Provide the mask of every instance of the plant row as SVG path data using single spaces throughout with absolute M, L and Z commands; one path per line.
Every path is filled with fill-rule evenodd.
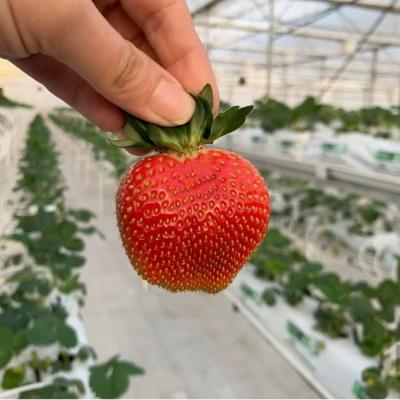
M 322 264 L 310 261 L 294 246 L 291 240 L 277 229 L 272 228 L 250 261 L 254 266 L 254 273 L 257 278 L 268 282 L 262 297 L 267 306 L 274 306 L 279 296 L 295 308 L 307 298 L 312 298 L 317 305 L 313 315 L 315 323 L 314 328 L 326 334 L 333 339 L 350 338 L 363 354 L 368 357 L 378 357 L 379 364 L 363 371 L 362 376 L 368 396 L 372 398 L 385 398 L 391 389 L 400 393 L 400 359 L 391 360 L 388 355 L 389 350 L 400 341 L 400 256 L 397 260 L 397 280 L 386 279 L 375 287 L 363 281 L 352 282 L 341 279 L 337 274 L 325 271 Z
M 398 205 L 370 199 L 364 196 L 314 184 L 307 181 L 264 171 L 263 173 L 270 186 L 274 213 L 273 222 L 305 241 L 319 246 L 321 250 L 328 251 L 335 255 L 344 250 L 348 250 L 356 255 L 363 247 L 370 257 L 376 257 L 379 250 L 377 246 L 386 241 L 385 250 L 386 258 L 379 260 L 386 265 L 381 271 L 385 270 L 384 274 L 390 275 L 390 270 L 396 254 L 400 255 L 400 249 L 393 245 L 389 245 L 395 236 L 400 244 L 400 210 Z
M 9 108 L 33 108 L 29 105 L 24 103 L 17 102 L 6 97 L 2 88 L 0 88 L 0 107 Z
M 42 118 L 38 115 L 31 124 L 24 152 L 19 167 L 19 178 L 14 189 L 16 199 L 13 231 L 3 238 L 4 256 L 1 260 L 0 315 L 0 380 L 2 389 L 6 390 L 36 383 L 43 383 L 40 388 L 20 392 L 20 398 L 77 398 L 90 396 L 88 385 L 93 393 L 99 398 L 115 398 L 121 396 L 128 387 L 130 375 L 142 374 L 143 370 L 132 363 L 121 361 L 116 357 L 103 364 L 94 365 L 95 351 L 86 343 L 81 331 L 80 309 L 84 303 L 86 288 L 80 277 L 79 269 L 85 265 L 83 236 L 97 233 L 97 229 L 91 224 L 95 214 L 85 209 L 71 209 L 66 205 L 64 195 L 66 187 L 59 165 L 58 154 Z
M 114 169 L 114 173 L 116 177 L 121 176 L 129 166 L 128 159 L 125 152 L 109 144 L 106 133 L 84 119 L 68 114 L 64 110 L 61 112 L 56 112 L 50 115 L 50 119 L 67 133 L 76 138 L 83 140 L 90 145 L 96 160 L 108 162 Z
M 255 111 L 252 114 L 254 120 L 258 121 L 263 129 L 268 133 L 273 133 L 281 129 L 291 129 L 295 131 L 312 131 L 320 124 L 331 126 L 337 133 L 356 132 L 361 132 L 378 137 L 387 138 L 400 139 L 400 111 L 399 107 L 393 107 L 389 109 L 385 109 L 381 107 L 367 107 L 356 110 L 348 111 L 338 107 L 321 103 L 315 97 L 307 97 L 304 101 L 292 108 L 281 102 L 271 99 L 265 99 L 257 102 Z

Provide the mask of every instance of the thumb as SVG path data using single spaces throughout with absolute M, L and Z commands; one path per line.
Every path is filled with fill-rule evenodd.
M 97 91 L 111 102 L 130 113 L 138 117 L 160 125 L 171 126 L 185 123 L 192 117 L 195 107 L 195 103 L 191 96 L 185 92 L 183 88 L 176 79 L 158 64 L 130 42 L 126 40 L 112 27 L 96 8 L 92 2 L 82 2 L 79 10 L 67 13 L 69 19 L 59 28 L 55 28 L 55 32 L 51 37 L 51 42 L 45 51 L 73 69 Z

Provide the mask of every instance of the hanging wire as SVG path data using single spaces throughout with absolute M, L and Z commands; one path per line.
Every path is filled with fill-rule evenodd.
M 332 76 L 329 80 L 327 84 L 320 92 L 317 99 L 321 102 L 326 94 L 332 87 L 345 71 L 354 58 L 360 51 L 367 42 L 371 36 L 376 30 L 379 26 L 389 11 L 392 10 L 398 1 L 399 0 L 392 0 L 390 4 L 384 9 L 376 19 L 369 29 L 365 32 L 359 41 L 357 46 L 355 50 L 344 60 L 342 64 L 339 68 Z

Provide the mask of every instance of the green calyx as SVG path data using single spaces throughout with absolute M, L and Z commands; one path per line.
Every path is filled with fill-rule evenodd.
M 237 106 L 232 107 L 214 117 L 212 113 L 213 105 L 213 95 L 211 86 L 208 83 L 199 94 L 193 97 L 196 103 L 196 109 L 194 114 L 190 121 L 183 125 L 174 127 L 162 127 L 142 120 L 127 113 L 127 123 L 122 132 L 127 136 L 127 140 L 117 140 L 111 139 L 110 141 L 114 146 L 126 148 L 131 147 L 162 151 L 171 150 L 180 154 L 192 154 L 198 151 L 200 147 L 206 144 L 211 144 L 219 138 L 237 129 L 244 124 L 247 116 L 253 109 L 253 105 L 241 108 Z

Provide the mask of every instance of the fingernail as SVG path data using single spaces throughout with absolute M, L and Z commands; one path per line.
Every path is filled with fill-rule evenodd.
M 150 103 L 150 106 L 154 114 L 158 115 L 163 120 L 174 125 L 180 125 L 189 121 L 195 110 L 195 102 L 191 96 L 185 92 L 182 88 L 175 84 L 166 80 L 162 79 L 159 83 L 154 93 Z

